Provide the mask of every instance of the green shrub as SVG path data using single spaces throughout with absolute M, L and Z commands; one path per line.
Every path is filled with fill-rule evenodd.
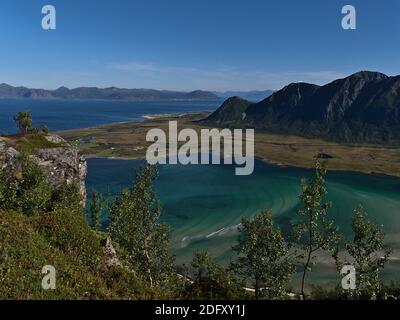
M 80 191 L 80 186 L 76 183 L 69 183 L 71 184 L 64 183 L 58 190 L 54 190 L 52 195 L 51 204 L 51 211 L 57 211 L 61 210 L 79 213 L 83 213 L 84 211 L 82 204 L 82 197 Z
M 49 141 L 45 138 L 45 135 L 39 134 L 32 134 L 34 135 L 27 136 L 23 138 L 20 142 L 18 146 L 19 151 L 24 154 L 30 155 L 35 153 L 36 150 L 43 149 L 47 149 L 61 147 L 65 145 L 61 143 L 56 143 Z
M 31 215 L 38 214 L 45 211 L 49 208 L 53 190 L 49 183 L 45 174 L 37 163 L 27 157 L 23 156 L 21 160 L 22 176 L 18 182 L 17 193 L 17 202 L 16 207 L 26 214 Z
M 219 265 L 211 258 L 207 252 L 197 252 L 193 258 L 192 265 L 194 276 L 193 283 L 187 286 L 184 295 L 186 299 L 197 300 L 222 300 L 243 299 L 246 295 L 243 284 L 237 279 L 233 273 Z
M 56 211 L 42 214 L 37 220 L 37 229 L 40 234 L 45 237 L 52 246 L 78 259 L 82 263 L 90 267 L 96 265 L 99 260 L 102 256 L 102 248 L 100 244 L 100 239 L 90 228 L 87 223 L 84 215 L 69 211 Z
M 26 300 L 41 299 L 142 299 L 154 296 L 153 292 L 131 272 L 122 267 L 113 268 L 109 270 L 104 269 L 104 256 L 100 243 L 100 239 L 87 225 L 82 216 L 65 213 L 48 213 L 40 217 L 29 217 L 20 213 L 1 211 L 0 219 L 0 300 L 11 299 Z M 44 265 L 53 265 L 56 270 L 56 290 L 43 290 L 41 286 L 43 275 L 41 271 Z
M 0 288 L 0 299 L 99 299 L 112 297 L 112 294 L 98 276 L 90 272 L 80 264 L 76 262 L 75 258 L 53 246 L 40 234 L 35 231 L 30 222 L 30 218 L 14 212 L 0 212 Z M 56 268 L 57 276 L 57 290 L 43 290 L 41 286 L 43 275 L 41 271 L 44 265 L 51 265 Z

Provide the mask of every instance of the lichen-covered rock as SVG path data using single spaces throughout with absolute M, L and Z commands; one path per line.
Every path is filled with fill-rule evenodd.
M 104 251 L 106 260 L 105 261 L 105 265 L 106 269 L 110 269 L 114 267 L 118 267 L 123 265 L 122 264 L 114 248 L 110 239 L 111 238 L 107 238 L 103 243 L 104 247 Z
M 10 175 L 16 172 L 20 171 L 21 167 L 20 162 L 20 153 L 12 147 L 7 147 L 5 143 L 3 144 L 5 145 L 0 146 L 0 166 L 6 173 L 6 174 Z
M 51 134 L 47 135 L 46 134 L 45 138 L 47 141 L 58 144 L 62 143 L 66 143 L 67 145 L 67 141 L 61 137 L 57 135 Z
M 37 150 L 30 157 L 36 161 L 43 169 L 46 174 L 47 174 L 49 182 L 56 190 L 64 184 L 76 183 L 80 186 L 80 190 L 82 201 L 82 205 L 85 206 L 86 200 L 86 190 L 85 183 L 87 172 L 87 164 L 85 159 L 79 152 L 77 148 L 71 146 L 63 139 L 55 135 L 50 135 L 45 137 L 51 140 L 47 140 L 58 144 L 65 143 L 65 146 L 52 148 L 41 149 Z M 5 170 L 6 174 L 11 174 L 20 171 L 20 153 L 12 147 L 7 146 L 6 141 L 0 138 L 0 167 Z
M 69 184 L 72 183 L 76 183 L 80 186 L 80 190 L 82 199 L 82 204 L 85 205 L 86 199 L 86 192 L 85 181 L 87 173 L 87 164 L 85 159 L 79 152 L 77 148 L 68 146 L 68 147 L 53 148 L 47 149 L 41 149 L 35 152 L 34 158 L 47 174 L 50 184 L 57 189 L 65 183 Z

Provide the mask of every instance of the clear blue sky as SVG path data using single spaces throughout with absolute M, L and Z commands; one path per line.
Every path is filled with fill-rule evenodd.
M 325 83 L 342 76 L 361 70 L 371 70 L 380 71 L 391 75 L 400 74 L 400 0 L 394 0 L 278 0 L 109 0 L 1 0 L 0 5 L 0 82 L 32 87 L 53 88 L 63 85 L 70 87 L 85 86 L 109 86 L 189 90 L 195 89 L 220 90 L 278 89 L 289 82 L 298 81 Z M 57 31 L 44 31 L 41 27 L 41 7 L 46 4 L 54 4 L 57 10 Z M 346 31 L 341 28 L 341 7 L 346 4 L 353 4 L 357 10 L 357 31 Z

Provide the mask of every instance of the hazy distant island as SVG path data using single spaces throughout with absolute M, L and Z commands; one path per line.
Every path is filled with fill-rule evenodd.
M 161 100 L 165 101 L 170 100 L 215 100 L 222 99 L 214 93 L 208 91 L 198 90 L 189 92 L 164 90 L 144 89 L 131 89 L 112 87 L 107 88 L 87 87 L 79 87 L 74 89 L 70 89 L 65 87 L 61 87 L 55 90 L 35 89 L 24 87 L 14 87 L 4 83 L 0 85 L 0 99 L 54 99 L 77 100 L 109 100 L 132 101 L 156 101 Z

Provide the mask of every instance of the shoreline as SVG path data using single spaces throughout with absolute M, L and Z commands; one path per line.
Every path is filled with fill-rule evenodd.
M 377 177 L 397 179 L 400 179 L 400 175 L 392 175 L 381 173 L 372 172 L 356 171 L 349 170 L 331 169 L 327 166 L 328 172 L 342 173 L 359 174 Z M 307 166 L 309 167 L 304 166 L 288 165 L 276 162 L 270 161 L 261 157 L 256 156 L 255 159 L 267 165 L 279 168 L 296 169 L 312 170 L 315 168 L 312 166 Z M 89 154 L 84 156 L 87 159 L 101 159 L 110 160 L 129 161 L 133 160 L 140 161 L 140 160 L 145 161 L 145 156 L 133 157 L 113 157 L 97 155 L 91 155 Z M 203 164 L 199 163 L 198 165 L 214 165 L 212 164 Z M 221 162 L 221 166 L 225 164 Z
M 326 159 L 328 171 L 356 173 L 383 177 L 400 178 L 400 169 L 399 164 L 390 160 L 400 157 L 400 148 L 393 148 L 392 146 L 339 144 L 339 143 L 325 141 L 321 139 L 310 139 L 301 137 L 276 135 L 262 132 L 257 132 L 255 138 L 255 158 L 266 164 L 284 168 L 312 169 L 314 165 L 314 156 L 319 153 L 333 154 L 333 159 Z M 145 155 L 143 151 L 146 147 L 146 143 L 143 138 L 146 132 L 153 127 L 165 127 L 168 121 L 181 119 L 183 127 L 198 130 L 202 128 L 194 122 L 213 111 L 205 110 L 193 112 L 181 112 L 174 114 L 144 114 L 141 119 L 105 124 L 88 128 L 65 130 L 56 132 L 71 142 L 79 143 L 78 147 L 86 158 L 100 158 L 112 160 L 145 160 Z M 357 162 L 361 165 L 356 166 Z

